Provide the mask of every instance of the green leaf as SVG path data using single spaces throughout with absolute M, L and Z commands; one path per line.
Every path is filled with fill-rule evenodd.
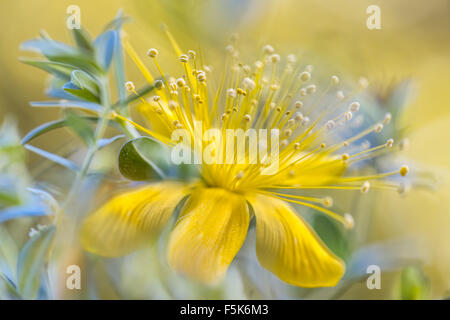
M 74 72 L 74 67 L 70 65 L 62 63 L 49 61 L 39 59 L 23 58 L 18 59 L 24 63 L 41 69 L 45 71 L 50 73 L 56 77 L 69 81 L 71 78 L 71 74 L 73 70 Z
M 30 151 L 35 153 L 43 157 L 69 169 L 73 171 L 77 171 L 79 170 L 78 166 L 69 160 L 55 154 L 49 152 L 30 145 L 29 144 L 25 144 L 25 148 Z
M 3 210 L 0 210 L 0 224 L 6 221 L 23 217 L 39 216 L 43 216 L 48 215 L 50 211 L 47 205 L 32 204 L 34 205 L 25 205 L 9 207 Z
M 119 32 L 116 32 L 115 35 L 116 35 L 115 46 L 114 50 L 115 52 L 113 60 L 113 64 L 115 77 L 116 86 L 118 94 L 119 100 L 118 102 L 120 107 L 123 109 L 127 106 L 126 102 L 126 92 L 124 84 L 125 82 L 125 77 L 124 60 L 123 55 L 122 44 Z
M 344 260 L 348 259 L 350 252 L 348 237 L 343 227 L 333 220 L 327 216 L 320 214 L 315 214 L 313 220 L 312 224 L 314 229 L 327 246 L 329 247 L 331 251 Z
M 18 249 L 16 244 L 6 228 L 6 227 L 0 224 L 0 272 L 6 275 L 10 279 L 16 279 L 16 267 L 18 255 Z
M 0 272 L 0 300 L 4 299 L 5 300 L 9 300 L 14 299 L 12 300 L 17 300 L 21 298 L 19 292 L 18 294 L 16 286 L 14 283 L 10 278 Z M 3 294 L 6 293 L 6 295 Z
M 97 103 L 101 103 L 99 97 L 92 94 L 89 90 L 81 88 L 76 85 L 72 82 L 69 82 L 63 86 L 64 91 L 65 91 L 78 98 L 84 100 L 91 102 Z
M 49 39 L 33 39 L 24 42 L 21 44 L 20 49 L 26 51 L 32 51 L 40 53 L 49 59 L 59 56 L 65 56 L 76 55 L 80 53 L 74 48 L 64 43 L 57 41 Z
M 89 146 L 93 145 L 95 142 L 95 135 L 94 130 L 90 125 L 84 118 L 79 116 L 72 112 L 67 112 L 66 117 L 66 122 L 69 128 L 70 128 Z
M 43 124 L 30 131 L 22 140 L 21 143 L 23 145 L 40 136 L 55 129 L 66 127 L 68 124 L 66 119 L 61 119 L 59 120 L 58 120 L 46 123 Z M 94 123 L 98 121 L 98 117 L 82 117 L 84 120 L 94 122 Z M 109 121 L 108 124 L 109 125 L 116 127 L 120 129 L 120 127 L 118 123 L 114 121 Z
M 46 123 L 43 124 L 37 127 L 32 130 L 23 138 L 21 142 L 22 144 L 26 144 L 35 138 L 39 136 L 52 130 L 66 126 L 66 121 L 67 120 L 63 119 L 62 120 L 58 120 Z
M 166 173 L 168 170 L 168 153 L 161 144 L 147 137 L 141 137 L 133 140 L 129 141 L 123 145 L 120 151 L 118 160 L 119 164 L 119 170 L 123 176 L 131 180 L 140 181 L 154 179 L 158 177 L 165 177 L 166 175 L 161 168 L 165 169 Z
M 125 23 L 130 21 L 131 19 L 130 17 L 124 16 L 123 11 L 120 9 L 118 12 L 118 13 L 115 18 L 104 27 L 105 32 L 106 31 L 112 29 L 114 29 L 119 30 L 122 26 Z
M 92 42 L 91 38 L 89 34 L 86 30 L 82 28 L 78 29 L 77 28 L 73 28 L 72 30 L 72 34 L 75 41 L 75 42 L 79 48 L 84 50 L 92 54 L 94 53 L 94 47 L 92 46 Z
M 112 60 L 114 52 L 117 31 L 109 30 L 100 35 L 94 42 L 95 52 L 95 58 L 97 63 L 104 71 L 108 70 Z
M 19 292 L 24 299 L 36 299 L 40 283 L 41 277 L 46 262 L 49 249 L 55 234 L 55 227 L 51 226 L 41 230 L 27 242 L 20 252 L 17 267 L 17 279 Z
M 430 284 L 428 278 L 424 274 L 422 269 L 416 266 L 408 266 L 402 270 L 397 282 L 394 286 L 394 298 L 404 300 L 421 300 L 429 298 L 430 288 Z
M 20 197 L 12 190 L 5 190 L 1 187 L 0 188 L 0 208 L 10 206 L 19 205 L 20 203 Z M 7 186 L 10 188 L 8 189 L 11 189 L 11 186 Z
M 118 140 L 127 137 L 124 135 L 116 135 L 116 136 L 109 138 L 100 139 L 97 143 L 98 148 L 101 149 L 109 145 Z
M 31 107 L 49 107 L 70 108 L 74 108 L 79 109 L 96 112 L 100 112 L 102 108 L 102 106 L 98 104 L 94 103 L 87 102 L 75 100 L 58 100 L 54 101 L 46 101 L 30 102 Z
M 80 70 L 76 70 L 72 72 L 71 77 L 71 82 L 78 87 L 82 89 L 85 89 L 92 93 L 94 96 L 98 97 L 99 93 L 100 92 L 99 87 L 95 79 L 85 72 Z

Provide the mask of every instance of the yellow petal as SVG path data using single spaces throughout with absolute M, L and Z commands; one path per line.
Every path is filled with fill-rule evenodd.
M 139 188 L 133 191 L 122 194 L 113 198 L 84 220 L 81 229 L 81 241 L 83 246 L 86 250 L 102 256 L 113 257 L 124 255 L 143 246 L 160 232 L 167 222 L 178 203 L 186 193 L 186 187 L 180 183 L 172 182 L 163 182 Z
M 257 255 L 261 265 L 275 274 L 282 280 L 290 284 L 303 287 L 335 286 L 342 276 L 345 269 L 344 263 L 331 252 L 323 243 L 316 234 L 292 209 L 286 202 L 266 196 L 257 195 L 249 200 L 255 210 L 256 220 L 257 246 Z
M 228 267 L 244 242 L 249 224 L 249 215 L 247 203 L 243 196 L 218 188 L 202 188 L 194 191 L 183 208 L 180 218 L 171 234 L 168 247 L 168 258 L 170 266 L 177 271 L 201 282 L 211 283 L 219 281 L 225 274 Z

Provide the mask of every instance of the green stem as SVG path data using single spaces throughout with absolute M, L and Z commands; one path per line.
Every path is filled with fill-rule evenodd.
M 86 176 L 93 159 L 95 155 L 98 150 L 98 142 L 103 136 L 107 127 L 109 121 L 109 117 L 111 109 L 111 105 L 109 93 L 109 86 L 108 79 L 105 77 L 99 80 L 101 99 L 101 103 L 103 107 L 101 112 L 99 121 L 97 125 L 94 137 L 94 142 L 90 145 L 82 165 L 68 194 L 66 198 L 64 203 L 58 211 L 55 216 L 55 225 L 58 226 L 65 208 L 68 205 L 79 190 L 83 181 Z

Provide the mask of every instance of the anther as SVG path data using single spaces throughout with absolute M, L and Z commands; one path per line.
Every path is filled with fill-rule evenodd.
M 230 87 L 227 91 L 228 96 L 232 98 L 235 98 L 237 94 L 235 89 L 231 88 Z
M 301 73 L 299 77 L 303 82 L 304 82 L 308 81 L 311 77 L 311 75 L 309 71 L 305 71 Z
M 296 62 L 296 56 L 293 54 L 289 54 L 287 57 L 287 58 L 288 63 L 292 63 L 291 64 Z
M 270 45 L 265 45 L 263 48 L 264 53 L 268 54 L 268 55 L 273 53 L 274 52 L 274 48 Z
M 270 57 L 271 62 L 274 64 L 279 62 L 280 60 L 280 55 L 278 54 L 272 54 Z
M 323 198 L 323 204 L 324 206 L 330 208 L 328 207 L 332 207 L 333 203 L 333 199 L 332 198 L 327 196 L 328 197 Z
M 197 78 L 199 82 L 200 81 L 201 82 L 206 81 L 206 76 L 205 72 L 201 71 L 197 74 Z
M 346 97 L 345 96 L 343 92 L 344 91 L 337 91 L 336 94 L 337 99 L 341 101 L 342 100 Z
M 313 94 L 316 90 L 316 85 L 313 84 L 306 87 L 307 94 Z
M 352 102 L 349 107 L 349 110 L 353 112 L 358 112 L 360 107 L 360 103 L 356 101 L 354 102 Z
M 380 132 L 382 131 L 384 126 L 382 126 L 384 125 L 380 123 L 376 125 L 375 128 L 375 132 L 379 133 Z
M 189 57 L 185 54 L 183 54 L 179 56 L 179 61 L 183 63 L 187 63 L 189 61 Z
M 126 90 L 130 92 L 134 92 L 135 90 L 135 86 L 133 82 L 129 81 L 128 80 L 125 84 L 125 86 Z
M 238 95 L 241 95 L 246 96 L 246 91 L 241 88 L 237 88 L 236 91 Z
M 295 106 L 297 110 L 298 109 L 302 108 L 303 104 L 303 102 L 298 100 L 298 101 L 295 102 Z
M 338 85 L 339 83 L 339 77 L 338 77 L 335 75 L 334 74 L 331 78 L 331 83 L 334 85 Z
M 260 70 L 262 69 L 264 65 L 263 62 L 262 62 L 258 60 L 258 61 L 255 62 L 254 65 L 256 69 Z
M 177 86 L 181 88 L 185 86 L 186 84 L 185 80 L 182 78 L 178 78 L 176 81 Z
M 256 86 L 255 82 L 250 78 L 246 77 L 245 79 L 244 77 L 243 83 L 244 87 L 250 90 L 254 90 Z
M 161 80 L 156 80 L 155 82 L 154 80 L 154 85 L 155 89 L 159 90 L 160 89 L 163 87 L 163 81 Z
M 409 167 L 407 165 L 403 165 L 400 169 L 399 174 L 400 172 L 401 176 L 405 176 L 407 175 L 409 171 Z
M 194 60 L 196 56 L 196 52 L 192 50 L 188 50 L 187 54 L 190 59 L 193 60 Z
M 367 193 L 369 191 L 370 187 L 370 183 L 369 181 L 365 181 L 361 187 L 361 192 L 363 193 Z
M 349 213 L 345 213 L 344 216 L 344 227 L 347 229 L 353 229 L 355 224 L 353 216 Z
M 353 115 L 351 111 L 349 111 L 345 113 L 344 117 L 346 121 L 350 121 L 352 119 Z
M 391 148 L 393 145 L 394 141 L 391 137 L 391 139 L 388 139 L 386 143 L 386 147 L 389 148 Z
M 335 121 L 331 120 L 330 120 L 326 123 L 326 127 L 329 131 L 330 130 L 334 129 L 336 124 L 335 125 Z
M 157 49 L 153 48 L 152 48 L 147 51 L 147 55 L 152 58 L 156 58 L 157 57 L 159 53 Z
M 385 125 L 386 124 L 389 124 L 392 118 L 392 114 L 390 113 L 386 113 L 384 120 Z
M 367 78 L 363 77 L 361 77 L 358 82 L 359 85 L 361 89 L 364 89 L 368 87 L 369 83 Z

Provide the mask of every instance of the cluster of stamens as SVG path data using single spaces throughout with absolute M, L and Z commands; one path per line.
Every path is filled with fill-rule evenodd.
M 217 128 L 223 131 L 230 129 L 278 129 L 280 133 L 279 156 L 280 167 L 277 173 L 272 175 L 261 175 L 261 170 L 266 167 L 267 163 L 247 164 L 226 164 L 202 165 L 202 176 L 209 185 L 226 188 L 235 191 L 254 191 L 267 193 L 274 197 L 313 208 L 330 215 L 340 221 L 347 227 L 353 227 L 354 221 L 350 214 L 338 214 L 330 210 L 333 205 L 332 197 L 311 197 L 285 193 L 291 189 L 335 189 L 358 190 L 365 194 L 374 188 L 401 188 L 390 183 L 383 183 L 381 179 L 398 174 L 405 176 L 408 171 L 408 166 L 402 166 L 399 170 L 367 176 L 347 177 L 340 174 L 327 174 L 331 168 L 341 166 L 345 169 L 353 163 L 376 157 L 400 147 L 395 147 L 393 139 L 388 139 L 385 143 L 374 147 L 356 145 L 367 135 L 380 133 L 393 117 L 389 113 L 378 123 L 366 128 L 346 139 L 338 139 L 340 130 L 348 128 L 349 124 L 357 122 L 361 104 L 355 97 L 369 85 L 367 79 L 361 78 L 356 89 L 348 94 L 340 86 L 339 76 L 332 75 L 322 89 L 323 84 L 313 83 L 313 66 L 300 64 L 294 55 L 289 55 L 285 62 L 271 45 L 264 46 L 259 58 L 251 64 L 243 64 L 234 43 L 226 48 L 225 70 L 216 79 L 212 68 L 202 64 L 198 54 L 192 50 L 179 54 L 178 58 L 183 73 L 176 78 L 165 75 L 158 63 L 158 49 L 149 49 L 147 55 L 153 60 L 161 80 L 153 80 L 155 91 L 150 99 L 141 98 L 140 111 L 149 118 L 156 117 L 169 134 L 178 129 L 186 129 L 194 137 L 194 123 L 200 120 L 204 129 Z M 168 144 L 174 144 L 170 139 L 137 125 L 130 120 L 126 120 Z M 315 183 L 309 172 L 324 176 L 325 183 Z M 132 82 L 126 82 L 127 91 L 138 94 Z M 306 176 L 310 180 L 305 183 L 301 180 Z M 374 185 L 368 181 L 377 180 Z M 271 190 L 285 190 L 279 193 Z

